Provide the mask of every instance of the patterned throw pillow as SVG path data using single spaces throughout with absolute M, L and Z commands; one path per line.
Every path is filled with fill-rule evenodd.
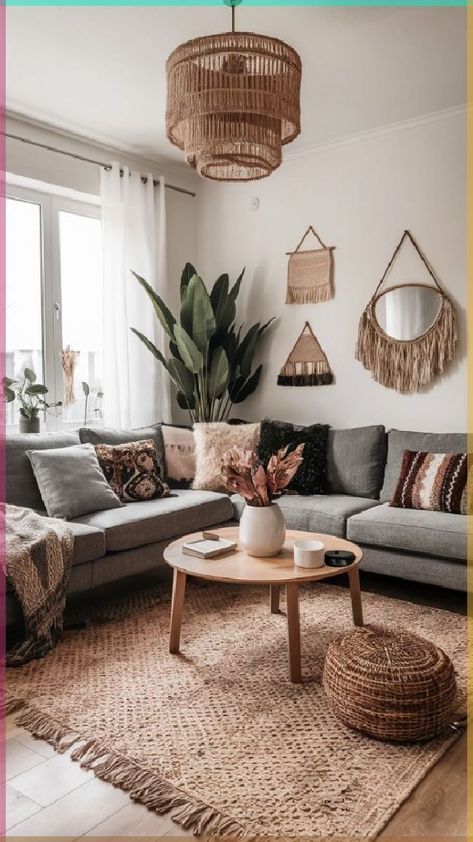
M 290 450 L 294 449 L 299 443 L 304 443 L 303 461 L 288 487 L 287 491 L 303 495 L 327 494 L 327 454 L 329 425 L 317 424 L 305 427 L 286 422 L 270 420 L 266 418 L 261 423 L 261 429 L 258 450 L 258 455 L 261 462 L 266 466 L 271 455 L 280 449 L 289 445 Z
M 394 507 L 435 511 L 457 514 L 467 514 L 467 454 L 433 453 L 404 450 L 401 471 L 396 489 L 390 505 Z
M 190 489 L 195 473 L 195 452 L 194 433 L 192 428 L 184 426 L 170 425 L 162 423 L 162 431 L 164 446 L 164 451 L 166 480 L 172 489 Z
M 134 502 L 161 498 L 169 495 L 169 487 L 161 477 L 155 445 L 151 439 L 116 445 L 96 444 L 95 449 L 100 466 L 110 486 L 122 502 Z

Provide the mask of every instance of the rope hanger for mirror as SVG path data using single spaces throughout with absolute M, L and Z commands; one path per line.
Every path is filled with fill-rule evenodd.
M 454 356 L 457 342 L 456 316 L 452 302 L 442 287 L 434 270 L 410 231 L 405 230 L 373 294 L 360 319 L 355 357 L 371 372 L 373 377 L 378 383 L 401 392 L 415 392 L 427 386 L 441 374 Z M 434 322 L 426 332 L 412 340 L 398 340 L 387 335 L 378 322 L 375 312 L 375 305 L 380 293 L 381 288 L 406 239 L 410 241 L 434 282 L 436 291 L 441 295 L 441 303 L 438 315 Z M 411 286 L 421 286 L 432 288 L 429 284 L 396 284 L 385 291 Z
M 404 243 L 408 238 L 412 245 L 428 271 L 440 293 L 444 295 L 443 289 L 433 268 L 412 234 L 407 228 L 403 233 L 403 234 L 391 257 L 371 299 L 373 301 L 377 296 Z M 393 285 L 392 289 L 399 288 L 404 285 Z M 413 286 L 415 284 L 407 284 Z

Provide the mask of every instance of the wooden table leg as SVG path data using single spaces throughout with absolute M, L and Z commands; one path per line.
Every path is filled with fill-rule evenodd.
M 290 680 L 294 683 L 300 683 L 302 679 L 301 676 L 301 659 L 300 636 L 299 602 L 298 597 L 298 587 L 297 583 L 286 583 L 287 618 L 288 630 L 288 640 L 289 668 Z
M 270 587 L 270 603 L 271 613 L 276 614 L 280 612 L 279 604 L 280 592 L 280 586 L 271 584 Z
M 352 608 L 353 620 L 355 626 L 363 626 L 363 614 L 361 596 L 359 571 L 358 566 L 348 572 L 350 588 Z
M 186 574 L 174 568 L 172 596 L 171 615 L 169 645 L 169 653 L 174 654 L 179 653 L 180 637 L 183 610 L 186 584 Z

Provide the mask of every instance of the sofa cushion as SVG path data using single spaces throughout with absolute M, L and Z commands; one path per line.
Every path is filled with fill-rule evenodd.
M 304 444 L 303 461 L 287 488 L 300 495 L 312 496 L 327 493 L 327 449 L 329 425 L 316 423 L 309 426 L 297 425 L 287 422 L 265 418 L 261 423 L 260 436 L 257 448 L 258 458 L 266 466 L 272 455 L 277 453 L 281 449 L 287 447 L 292 450 L 299 444 Z
M 33 472 L 31 463 L 27 455 L 28 450 L 37 450 L 61 448 L 80 444 L 78 432 L 58 433 L 22 434 L 13 434 L 6 437 L 6 502 L 13 505 L 22 506 L 36 510 L 43 510 L 44 506 L 38 486 Z
M 55 448 L 48 450 L 28 450 L 27 454 L 31 462 L 44 505 L 50 517 L 71 520 L 88 513 L 123 506 L 121 502 L 108 483 L 99 464 L 94 446 L 90 444 L 79 444 L 66 448 Z
M 164 443 L 160 423 L 146 427 L 124 430 L 113 428 L 87 427 L 83 427 L 78 430 L 81 443 L 119 445 L 148 439 L 152 439 L 155 445 L 158 462 L 161 471 L 161 475 L 165 477 Z
M 374 546 L 393 548 L 416 553 L 461 560 L 466 560 L 467 540 L 467 516 L 440 512 L 392 508 L 387 502 L 369 510 L 350 517 L 347 524 L 347 537 L 355 542 Z
M 73 556 L 72 563 L 73 567 L 85 564 L 103 557 L 106 553 L 105 540 L 105 535 L 100 529 L 72 521 L 67 523 L 74 535 Z M 8 579 L 6 589 L 9 594 L 13 590 L 13 587 Z M 47 517 L 46 512 L 40 513 Z M 10 623 L 7 616 L 7 624 Z
M 353 514 L 378 505 L 378 501 L 344 495 L 314 495 L 310 496 L 284 495 L 275 501 L 283 511 L 287 528 L 334 535 L 338 537 L 346 537 L 346 520 Z M 237 494 L 231 497 L 235 516 L 239 520 L 245 503 L 242 497 Z
M 327 469 L 328 488 L 331 493 L 343 494 L 374 499 L 378 498 L 384 475 L 386 459 L 386 433 L 383 425 L 374 425 L 350 429 L 330 429 L 328 434 Z
M 171 488 L 189 489 L 192 485 L 195 473 L 195 450 L 194 433 L 192 427 L 162 423 L 162 432 L 164 447 L 165 471 L 165 478 Z
M 402 431 L 393 429 L 388 432 L 388 443 L 387 460 L 384 481 L 380 494 L 381 502 L 391 501 L 395 491 L 400 475 L 403 454 L 405 450 L 420 451 L 432 453 L 465 453 L 467 449 L 467 440 L 465 434 L 457 433 L 433 433 Z
M 106 554 L 105 536 L 104 532 L 98 528 L 85 524 L 70 521 L 68 524 L 72 531 L 74 536 L 73 559 L 73 565 L 79 565 L 100 558 Z
M 104 531 L 107 552 L 125 550 L 159 541 L 170 539 L 231 519 L 233 512 L 230 499 L 227 495 L 206 491 L 176 490 L 168 497 L 160 499 L 127 504 L 124 508 L 93 513 L 77 519 L 76 522 L 94 526 Z

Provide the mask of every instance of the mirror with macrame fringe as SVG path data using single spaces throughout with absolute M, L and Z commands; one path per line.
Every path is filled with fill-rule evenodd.
M 380 384 L 403 393 L 416 392 L 428 386 L 443 373 L 454 357 L 457 343 L 457 331 L 456 316 L 453 303 L 441 285 L 435 272 L 410 231 L 405 230 L 384 273 L 360 319 L 355 357 L 371 372 L 374 379 Z M 413 283 L 398 284 L 383 288 L 386 278 L 405 241 L 410 242 L 427 269 L 435 284 Z

